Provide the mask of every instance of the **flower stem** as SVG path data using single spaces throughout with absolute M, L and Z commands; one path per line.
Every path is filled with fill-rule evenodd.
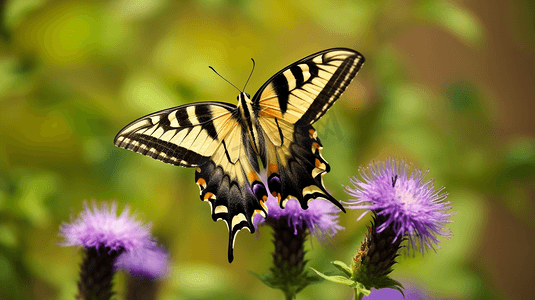
M 283 291 L 287 300 L 295 299 L 297 293 L 309 284 L 311 281 L 304 269 L 306 262 L 304 258 L 305 254 L 304 247 L 304 243 L 308 234 L 306 228 L 299 229 L 295 235 L 295 228 L 288 225 L 288 221 L 285 217 L 278 220 L 269 220 L 268 224 L 274 229 L 273 233 L 275 249 L 273 256 L 273 266 L 271 269 L 273 276 L 273 285 Z
M 108 248 L 102 246 L 97 248 L 86 248 L 84 261 L 82 262 L 80 274 L 80 279 L 78 283 L 78 294 L 76 297 L 77 300 L 109 300 L 113 294 L 112 289 L 113 284 L 112 283 L 113 275 L 115 274 L 114 265 L 115 260 L 122 251 L 112 251 Z
M 364 294 L 359 292 L 357 288 L 355 288 L 354 291 L 355 291 L 354 294 L 354 299 L 357 300 L 362 300 L 364 296 Z

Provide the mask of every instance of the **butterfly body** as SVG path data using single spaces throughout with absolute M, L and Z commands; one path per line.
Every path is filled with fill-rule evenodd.
M 296 198 L 305 210 L 309 201 L 320 198 L 330 201 L 343 210 L 342 205 L 328 193 L 323 184 L 323 175 L 330 171 L 330 167 L 321 154 L 323 147 L 312 125 L 328 110 L 345 89 L 364 62 L 364 57 L 356 51 L 342 48 L 334 48 L 315 53 L 283 69 L 266 82 L 252 98 L 246 92 L 239 92 L 237 105 L 220 102 L 204 102 L 188 104 L 147 115 L 129 124 L 119 132 L 115 139 L 115 145 L 174 165 L 195 168 L 195 180 L 200 189 L 200 198 L 210 204 L 213 221 L 224 220 L 229 228 L 229 261 L 232 261 L 235 236 L 238 231 L 245 228 L 254 233 L 252 221 L 255 214 L 267 215 L 267 208 L 264 204 L 269 194 L 277 197 L 282 208 L 290 198 Z M 261 179 L 258 157 L 267 174 L 267 188 Z

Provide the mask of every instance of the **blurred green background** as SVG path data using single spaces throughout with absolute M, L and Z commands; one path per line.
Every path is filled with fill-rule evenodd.
M 223 222 L 213 223 L 208 206 L 199 200 L 193 170 L 174 167 L 113 146 L 113 138 L 121 128 L 138 117 L 173 106 L 209 99 L 234 103 L 238 92 L 208 69 L 209 65 L 241 88 L 250 73 L 251 57 L 258 63 L 247 89 L 250 94 L 279 69 L 318 50 L 341 46 L 356 49 L 366 57 L 366 63 L 342 97 L 316 125 L 332 170 L 325 178 L 325 184 L 340 201 L 348 198 L 342 187 L 361 165 L 393 156 L 430 171 L 428 178 L 436 178 L 435 186 L 445 186 L 454 209 L 453 238 L 441 241 L 439 251 L 401 259 L 391 277 L 418 285 L 433 299 L 527 299 L 535 293 L 534 223 L 535 135 L 534 101 L 535 89 L 535 41 L 534 2 L 525 0 L 510 2 L 488 1 L 274 1 L 206 0 L 202 1 L 130 0 L 99 1 L 3 0 L 1 4 L 0 53 L 0 299 L 72 299 L 75 294 L 80 250 L 59 247 L 58 226 L 80 211 L 84 200 L 118 200 L 121 208 L 128 204 L 154 225 L 154 233 L 169 250 L 173 261 L 169 277 L 159 284 L 158 299 L 281 299 L 282 293 L 262 285 L 249 271 L 265 273 L 271 264 L 271 230 L 262 227 L 259 234 L 240 233 L 237 238 L 234 263 L 227 263 L 227 229 Z M 332 246 L 322 247 L 316 239 L 308 243 L 310 266 L 322 271 L 336 271 L 328 262 L 335 259 L 350 261 L 371 218 L 355 221 L 360 212 L 350 211 L 340 219 L 346 229 L 332 240 Z M 351 289 L 325 281 L 306 288 L 297 299 L 351 299 Z M 124 298 L 126 275 L 120 274 L 116 281 L 119 300 Z

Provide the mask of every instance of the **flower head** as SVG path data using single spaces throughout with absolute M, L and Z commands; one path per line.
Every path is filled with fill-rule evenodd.
M 423 252 L 427 249 L 433 249 L 439 242 L 437 236 L 451 237 L 451 233 L 444 225 L 452 221 L 448 219 L 454 214 L 446 212 L 451 208 L 450 202 L 446 202 L 447 193 L 443 193 L 443 188 L 435 190 L 433 184 L 433 180 L 423 181 L 427 172 L 422 173 L 419 169 L 409 173 L 409 166 L 402 161 L 399 165 L 395 159 L 388 159 L 385 163 L 370 163 L 367 169 L 360 167 L 359 172 L 363 180 L 355 177 L 350 180 L 354 187 L 345 186 L 347 193 L 355 198 L 344 203 L 351 209 L 364 209 L 374 212 L 379 216 L 386 217 L 385 221 L 377 227 L 377 232 L 381 232 L 390 226 L 396 234 L 394 242 L 398 239 L 402 239 L 406 236 L 409 240 L 408 251 L 412 249 Z M 362 217 L 368 212 L 364 212 L 358 219 Z
M 93 200 L 92 209 L 84 202 L 84 211 L 75 219 L 71 220 L 71 223 L 63 223 L 60 228 L 60 235 L 66 239 L 60 245 L 67 246 L 83 246 L 85 257 L 81 265 L 77 299 L 110 299 L 113 294 L 112 287 L 112 280 L 117 268 L 122 268 L 136 275 L 140 275 L 153 279 L 163 276 L 167 269 L 167 254 L 156 246 L 156 242 L 150 234 L 150 224 L 144 225 L 135 220 L 135 214 L 131 218 L 129 207 L 125 208 L 121 214 L 117 217 L 117 203 L 113 202 L 110 208 L 107 203 L 102 203 L 100 209 Z
M 277 198 L 270 195 L 265 203 L 268 208 L 268 216 L 266 220 L 259 214 L 256 215 L 253 221 L 256 230 L 263 223 L 270 219 L 279 220 L 283 218 L 287 219 L 289 227 L 292 227 L 296 236 L 299 230 L 307 229 L 321 241 L 328 237 L 334 236 L 340 230 L 344 228 L 338 224 L 338 213 L 340 210 L 330 202 L 319 199 L 310 202 L 307 209 L 302 209 L 298 201 L 294 199 L 288 201 L 284 209 L 280 208 Z
M 84 203 L 84 210 L 75 220 L 71 220 L 71 223 L 63 223 L 60 228 L 60 235 L 64 237 L 65 241 L 60 244 L 63 246 L 72 246 L 76 245 L 88 248 L 98 248 L 102 246 L 108 248 L 112 251 L 123 251 L 128 252 L 145 247 L 155 245 L 150 232 L 151 224 L 143 225 L 139 222 L 135 220 L 135 214 L 133 217 L 129 216 L 130 209 L 127 206 L 117 218 L 117 203 L 113 202 L 110 209 L 107 203 L 102 203 L 100 209 L 93 200 L 92 207 L 92 211 L 87 203 Z

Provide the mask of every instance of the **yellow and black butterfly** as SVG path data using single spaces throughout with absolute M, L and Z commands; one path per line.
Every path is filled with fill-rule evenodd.
M 260 177 L 258 156 L 267 172 L 267 184 L 270 193 L 277 198 L 282 208 L 291 197 L 297 199 L 305 210 L 309 201 L 319 198 L 329 200 L 345 212 L 343 206 L 329 194 L 323 184 L 323 175 L 331 169 L 321 154 L 323 147 L 312 124 L 324 115 L 350 83 L 365 60 L 361 54 L 351 49 L 333 48 L 310 55 L 286 67 L 270 78 L 252 98 L 245 92 L 239 92 L 237 105 L 220 102 L 204 102 L 188 104 L 160 111 L 141 118 L 129 124 L 118 133 L 114 142 L 116 146 L 139 153 L 173 165 L 196 168 L 195 180 L 200 189 L 200 199 L 210 203 L 213 221 L 224 220 L 227 224 L 229 231 L 228 260 L 232 262 L 235 234 L 244 227 L 254 232 L 252 219 L 257 212 L 266 217 L 268 211 L 264 203 L 267 199 L 267 190 Z

